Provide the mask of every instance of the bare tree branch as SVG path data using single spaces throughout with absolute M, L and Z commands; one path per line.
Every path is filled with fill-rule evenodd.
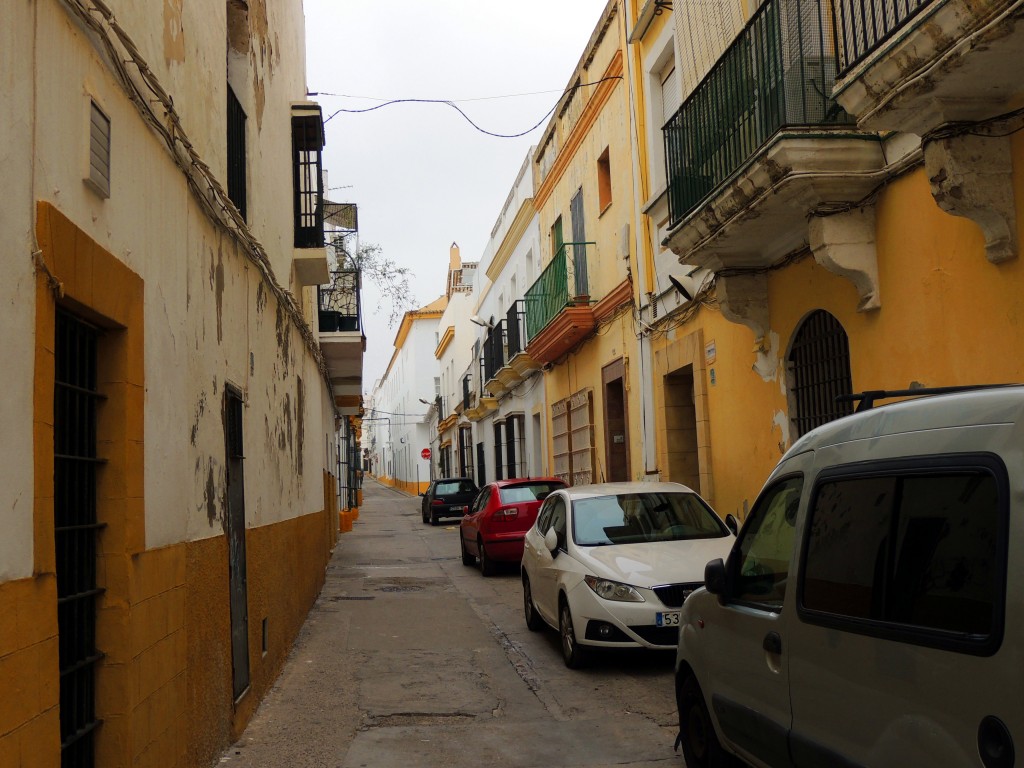
M 369 280 L 379 288 L 386 300 L 373 309 L 375 314 L 386 308 L 388 312 L 388 327 L 393 327 L 407 311 L 415 307 L 414 297 L 410 284 L 410 278 L 414 275 L 409 268 L 397 266 L 394 261 L 384 256 L 382 249 L 378 244 L 371 243 L 360 245 L 353 251 L 349 247 L 347 240 L 348 236 L 335 234 L 331 243 L 335 250 L 339 265 L 342 269 L 358 269 L 362 277 Z

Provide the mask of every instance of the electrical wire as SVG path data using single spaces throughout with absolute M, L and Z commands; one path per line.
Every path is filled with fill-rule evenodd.
M 531 127 L 521 132 L 508 134 L 490 131 L 480 126 L 462 109 L 458 106 L 454 100 L 438 99 L 392 99 L 368 108 L 360 109 L 339 109 L 332 113 L 323 121 L 325 125 L 339 114 L 362 114 L 374 111 L 397 104 L 440 104 L 450 107 L 460 114 L 474 129 L 486 135 L 497 138 L 519 138 L 533 132 L 544 124 L 551 116 L 566 95 L 584 87 L 597 85 L 608 80 L 622 80 L 621 75 L 614 75 L 591 82 L 577 84 L 564 90 L 557 101 L 545 115 Z

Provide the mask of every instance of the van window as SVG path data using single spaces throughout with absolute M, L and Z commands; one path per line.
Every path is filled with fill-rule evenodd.
M 795 524 L 803 481 L 800 475 L 783 480 L 764 492 L 755 504 L 733 557 L 737 558 L 733 590 L 730 596 L 736 601 L 758 605 L 776 612 L 781 611 L 784 601 L 794 538 Z
M 1002 528 L 997 480 L 989 471 L 978 469 L 926 473 L 884 473 L 873 476 L 829 479 L 817 487 L 809 522 L 802 582 L 801 610 L 852 619 L 982 638 L 992 635 L 999 620 L 1002 589 Z

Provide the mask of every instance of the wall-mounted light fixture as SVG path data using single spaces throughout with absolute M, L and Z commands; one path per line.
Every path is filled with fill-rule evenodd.
M 481 319 L 478 315 L 474 315 L 469 318 L 471 322 L 478 325 L 489 329 L 493 329 L 493 323 Z

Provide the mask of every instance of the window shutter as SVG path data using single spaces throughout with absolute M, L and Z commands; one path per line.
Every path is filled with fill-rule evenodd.
M 110 143 L 111 127 L 109 118 L 92 101 L 90 120 L 90 160 L 88 181 L 95 190 L 104 197 L 110 197 Z

